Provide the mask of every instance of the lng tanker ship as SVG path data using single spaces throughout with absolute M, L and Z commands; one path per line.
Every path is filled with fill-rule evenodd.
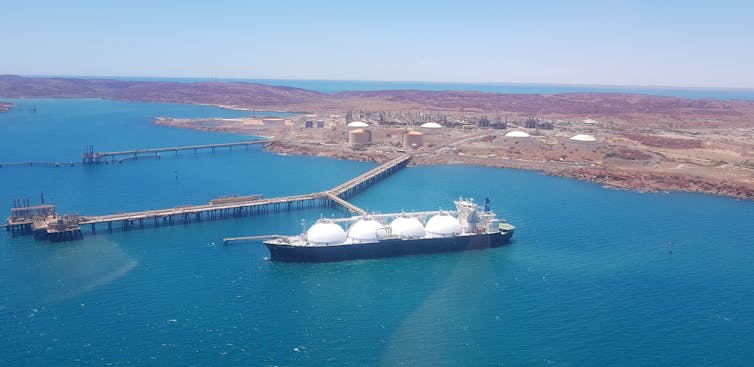
M 481 249 L 500 246 L 509 241 L 513 234 L 515 227 L 500 219 L 489 209 L 489 199 L 482 208 L 471 199 L 460 199 L 455 202 L 457 211 L 436 211 L 389 214 L 377 214 L 338 219 L 320 219 L 305 232 L 298 236 L 277 236 L 263 242 L 269 250 L 271 260 L 299 262 L 317 262 L 389 257 L 418 254 Z

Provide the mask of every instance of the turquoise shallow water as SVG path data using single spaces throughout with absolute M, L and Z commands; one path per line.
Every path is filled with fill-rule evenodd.
M 352 199 L 355 205 L 382 212 L 449 208 L 458 195 L 492 199 L 494 209 L 519 227 L 510 246 L 482 251 L 329 264 L 289 264 L 266 261 L 267 251 L 261 244 L 220 245 L 221 237 L 270 233 L 298 233 L 302 217 L 308 222 L 340 212 L 315 210 L 86 236 L 82 241 L 54 245 L 0 232 L 0 364 L 12 366 L 162 364 L 197 365 L 461 365 L 668 366 L 749 365 L 754 357 L 754 287 L 754 203 L 713 196 L 680 193 L 650 194 L 605 189 L 596 185 L 524 171 L 461 166 L 407 168 Z M 281 156 L 255 149 L 194 153 L 101 166 L 0 168 L 0 202 L 8 211 L 14 198 L 28 196 L 35 201 L 41 190 L 63 211 L 90 214 L 149 209 L 204 202 L 221 195 L 261 193 L 269 197 L 323 190 L 369 169 L 375 164 L 306 157 Z M 211 107 L 84 100 L 16 100 L 20 107 L 0 116 L 0 161 L 69 157 L 78 161 L 84 144 L 94 144 L 98 150 L 236 141 L 246 137 L 158 127 L 151 123 L 153 116 L 218 117 L 245 114 Z M 675 244 L 672 256 L 667 253 L 670 239 Z M 24 106 L 37 104 L 36 114 Z

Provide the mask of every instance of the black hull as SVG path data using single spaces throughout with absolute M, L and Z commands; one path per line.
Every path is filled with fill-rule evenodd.
M 399 239 L 383 240 L 379 242 L 342 245 L 316 246 L 296 246 L 264 242 L 270 252 L 271 260 L 293 262 L 327 262 L 360 259 L 369 259 L 391 257 L 418 254 L 426 254 L 491 248 L 500 246 L 508 242 L 513 234 L 513 230 L 506 233 L 487 233 L 474 235 L 438 238 L 403 240 Z

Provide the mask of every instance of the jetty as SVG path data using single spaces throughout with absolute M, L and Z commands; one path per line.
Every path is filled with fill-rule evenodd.
M 83 153 L 81 162 L 69 161 L 28 161 L 6 162 L 0 162 L 0 168 L 9 167 L 61 167 L 68 166 L 72 167 L 78 164 L 102 164 L 120 162 L 127 160 L 136 160 L 140 158 L 160 158 L 160 153 L 169 152 L 173 152 L 176 154 L 181 151 L 185 151 L 190 150 L 196 152 L 203 150 L 210 150 L 214 152 L 219 148 L 228 148 L 231 150 L 235 147 L 243 146 L 247 148 L 252 145 L 268 144 L 271 140 L 267 139 L 258 140 L 224 143 L 199 145 L 158 148 L 105 152 L 95 152 L 93 145 L 88 145 Z
M 365 215 L 368 213 L 363 209 L 359 208 L 343 199 L 328 191 L 326 194 L 329 199 L 341 205 L 346 208 L 350 211 L 361 215 Z
M 82 237 L 81 227 L 89 226 L 92 234 L 96 234 L 98 226 L 106 226 L 108 231 L 112 231 L 114 227 L 125 231 L 136 228 L 144 228 L 147 224 L 156 227 L 178 223 L 189 223 L 233 217 L 250 216 L 317 207 L 341 207 L 355 214 L 364 215 L 368 212 L 350 203 L 345 199 L 376 183 L 406 166 L 412 158 L 407 154 L 398 157 L 328 190 L 307 194 L 268 198 L 258 195 L 223 197 L 211 200 L 208 204 L 180 206 L 171 208 L 92 216 L 80 215 L 57 215 L 54 205 L 28 206 L 28 200 L 23 207 L 14 207 L 11 211 L 11 215 L 4 226 L 15 235 L 20 234 L 34 234 L 37 239 L 47 239 L 54 241 L 78 239 Z
M 387 162 L 374 169 L 367 172 L 333 188 L 329 192 L 338 197 L 348 198 L 362 191 L 383 178 L 390 175 L 406 166 L 413 156 L 405 154 Z
M 92 233 L 96 233 L 96 226 L 100 224 L 107 225 L 108 231 L 112 231 L 114 223 L 119 224 L 122 230 L 126 230 L 137 227 L 142 229 L 145 224 L 151 222 L 156 227 L 166 224 L 171 225 L 178 221 L 189 223 L 193 221 L 212 220 L 228 217 L 235 217 L 264 214 L 274 212 L 297 210 L 321 205 L 328 198 L 322 193 L 314 193 L 310 194 L 280 197 L 221 204 L 211 204 L 181 206 L 172 208 L 94 216 L 80 216 L 80 226 L 90 225 Z
M 55 167 L 68 166 L 72 166 L 76 165 L 76 162 L 54 162 L 32 161 L 25 162 L 0 162 L 0 168 L 7 167 L 19 167 L 23 166 L 32 167 Z
M 267 138 L 261 140 L 257 140 L 236 142 L 200 145 L 144 149 L 106 152 L 95 152 L 92 144 L 87 146 L 82 156 L 82 162 L 85 164 L 96 164 L 105 163 L 112 161 L 127 159 L 137 159 L 141 157 L 159 157 L 160 153 L 167 152 L 177 152 L 190 150 L 196 152 L 200 150 L 210 150 L 214 153 L 217 148 L 228 148 L 231 150 L 235 147 L 242 146 L 247 147 L 253 145 L 265 144 L 271 142 Z

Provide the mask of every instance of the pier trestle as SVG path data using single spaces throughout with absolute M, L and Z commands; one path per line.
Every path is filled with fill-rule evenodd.
M 144 228 L 146 223 L 151 223 L 156 229 L 165 224 L 190 223 L 236 217 L 252 216 L 311 208 L 336 205 L 356 214 L 366 215 L 367 211 L 349 203 L 346 199 L 364 190 L 406 166 L 411 159 L 411 155 L 404 155 L 387 162 L 371 170 L 329 190 L 307 194 L 272 198 L 263 198 L 259 196 L 250 196 L 248 200 L 240 201 L 215 201 L 202 205 L 194 205 L 163 209 L 95 216 L 66 216 L 65 227 L 58 223 L 55 228 L 65 233 L 55 235 L 55 240 L 70 240 L 82 238 L 80 227 L 89 225 L 91 234 L 96 234 L 98 225 L 106 225 L 108 232 L 113 232 L 113 222 L 123 231 Z M 14 209 L 15 217 L 9 218 L 5 227 L 15 235 L 32 234 L 32 222 L 26 223 L 18 220 L 25 211 Z M 39 227 L 52 227 L 52 215 L 49 220 L 37 218 Z M 42 210 L 34 206 L 33 210 Z

